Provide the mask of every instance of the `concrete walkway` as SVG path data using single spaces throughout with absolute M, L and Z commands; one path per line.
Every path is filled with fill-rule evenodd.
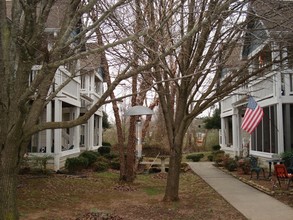
M 233 206 L 245 216 L 249 219 L 254 220 L 274 220 L 278 219 L 283 220 L 293 220 L 293 208 L 290 207 L 282 203 L 270 196 L 238 180 L 234 177 L 224 172 L 213 166 L 211 162 L 193 162 L 188 163 L 192 170 L 204 180 L 222 196 Z

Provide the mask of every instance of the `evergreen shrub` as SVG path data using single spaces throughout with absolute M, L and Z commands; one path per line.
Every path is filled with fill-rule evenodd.
M 102 146 L 98 148 L 98 151 L 101 155 L 110 154 L 111 149 L 110 148 L 109 146 Z
M 97 160 L 92 166 L 94 171 L 98 172 L 102 172 L 108 170 L 108 169 L 110 166 L 108 161 L 101 160 Z
M 83 157 L 88 159 L 88 166 L 91 166 L 97 159 L 100 155 L 98 152 L 90 151 L 86 151 L 82 152 L 79 156 L 79 157 Z
M 204 154 L 198 153 L 200 154 L 191 154 L 186 156 L 186 159 L 191 160 L 194 162 L 196 162 L 200 161 L 200 159 L 204 157 Z
M 65 167 L 68 171 L 70 173 L 75 173 L 82 170 L 83 169 L 87 168 L 87 167 L 89 163 L 88 159 L 84 157 L 76 157 L 72 158 L 67 158 L 65 163 Z

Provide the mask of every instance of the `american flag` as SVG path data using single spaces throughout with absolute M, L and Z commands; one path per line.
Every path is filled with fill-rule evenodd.
M 251 134 L 255 129 L 261 121 L 263 117 L 263 110 L 256 102 L 252 97 L 249 97 L 247 106 L 244 117 L 242 123 L 241 128 Z

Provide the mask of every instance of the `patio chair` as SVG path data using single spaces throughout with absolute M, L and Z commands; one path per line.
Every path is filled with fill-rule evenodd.
M 285 165 L 283 164 L 276 164 L 275 166 L 274 164 L 275 174 L 277 179 L 279 183 L 280 188 L 281 188 L 281 184 L 280 180 L 284 180 L 288 182 L 287 187 L 288 190 L 290 185 L 290 184 L 293 179 L 293 174 L 288 173 Z
M 250 179 L 252 179 L 253 172 L 255 172 L 257 176 L 257 179 L 259 179 L 259 174 L 262 170 L 264 178 L 265 178 L 265 172 L 264 168 L 260 167 L 258 164 L 258 158 L 257 158 L 253 156 L 248 157 L 250 158 L 250 169 L 251 175 Z

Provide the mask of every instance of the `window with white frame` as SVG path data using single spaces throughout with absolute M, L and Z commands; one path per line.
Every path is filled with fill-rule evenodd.
M 232 147 L 230 146 L 233 145 L 233 137 L 232 120 L 232 116 L 229 116 L 224 118 L 224 125 L 223 129 L 224 133 L 224 137 L 223 144 L 228 147 Z
M 271 105 L 273 106 L 263 107 L 264 115 L 262 120 L 256 129 L 251 135 L 251 148 L 254 152 L 255 151 L 270 153 L 278 153 L 277 143 L 278 141 L 277 119 L 277 114 L 276 105 Z
M 284 151 L 293 151 L 293 104 L 283 104 L 283 121 L 284 139 Z

